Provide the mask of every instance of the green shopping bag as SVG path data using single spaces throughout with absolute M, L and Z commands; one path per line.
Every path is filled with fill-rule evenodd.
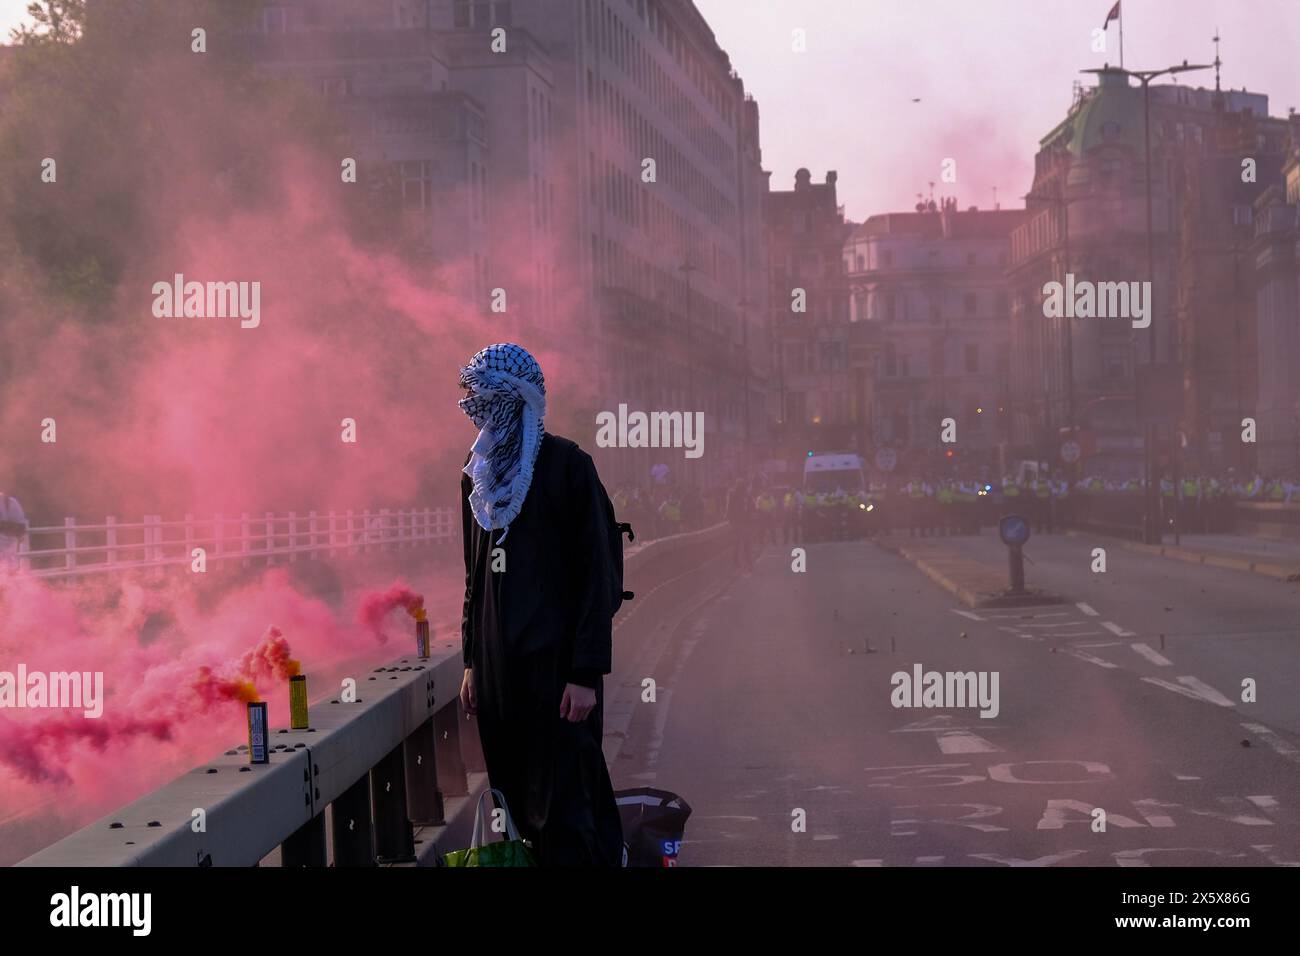
M 491 789 L 483 791 L 478 801 L 471 845 L 468 849 L 447 853 L 443 858 L 443 865 L 450 867 L 533 867 L 537 865 L 528 842 L 521 839 L 502 794 L 499 790 Z M 506 839 L 490 843 L 486 842 L 487 830 L 484 813 L 484 803 L 490 795 L 494 798 L 498 807 L 505 813 Z

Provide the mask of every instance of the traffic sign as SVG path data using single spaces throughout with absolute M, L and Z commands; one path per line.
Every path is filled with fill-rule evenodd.
M 891 472 L 896 468 L 897 462 L 897 452 L 892 448 L 880 448 L 875 455 L 875 463 L 878 469 L 885 472 Z
M 1000 518 L 998 528 L 999 534 L 1003 543 L 1009 547 L 1019 547 L 1026 543 L 1030 536 L 1030 525 L 1023 516 L 1012 514 Z
M 1062 443 L 1060 450 L 1060 454 L 1063 461 L 1071 464 L 1079 460 L 1082 450 L 1080 443 L 1077 440 L 1071 439 Z

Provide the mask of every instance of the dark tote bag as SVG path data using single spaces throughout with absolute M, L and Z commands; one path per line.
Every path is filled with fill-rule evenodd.
M 629 867 L 676 867 L 686 822 L 691 812 L 690 806 L 679 796 L 670 792 L 653 788 L 644 787 L 614 792 L 623 828 L 625 848 L 625 865 Z

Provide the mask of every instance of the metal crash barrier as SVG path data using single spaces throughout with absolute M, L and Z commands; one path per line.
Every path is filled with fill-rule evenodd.
M 268 764 L 250 764 L 247 745 L 242 744 L 20 862 L 19 866 L 327 866 L 363 866 L 432 863 L 438 854 L 468 845 L 473 798 L 486 783 L 476 725 L 461 712 L 458 697 L 463 670 L 459 641 L 432 649 L 428 659 L 410 655 L 356 675 L 356 700 L 348 703 L 340 695 L 311 704 L 308 729 L 271 728 Z M 726 547 L 725 525 L 632 546 L 625 557 L 625 583 L 643 595 L 698 566 Z

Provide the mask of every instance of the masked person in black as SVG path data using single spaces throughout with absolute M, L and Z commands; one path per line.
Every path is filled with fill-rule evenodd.
M 544 431 L 545 383 L 538 363 L 520 345 L 497 344 L 480 351 L 462 371 L 461 386 L 468 393 L 458 404 L 480 430 L 464 469 L 461 494 L 466 584 L 462 621 L 464 675 L 460 695 L 465 711 L 477 718 L 490 785 L 501 791 L 523 839 L 531 841 L 540 866 L 620 865 L 623 846 L 620 819 L 602 749 L 603 675 L 610 672 L 615 583 L 605 494 L 591 458 L 574 443 Z

